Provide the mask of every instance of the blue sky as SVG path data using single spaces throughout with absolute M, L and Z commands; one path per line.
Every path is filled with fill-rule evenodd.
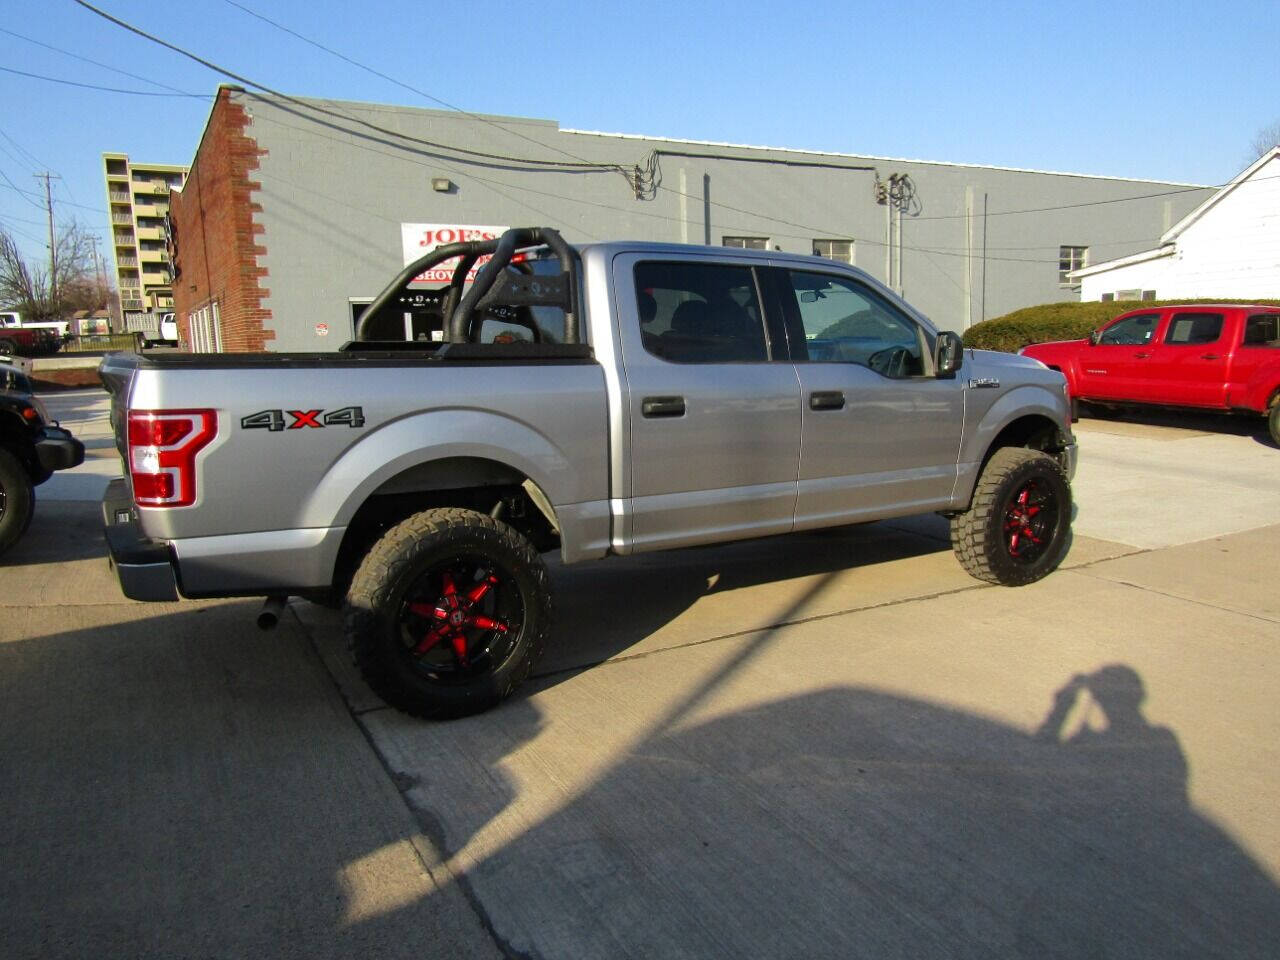
M 436 103 L 332 57 L 252 15 L 246 8 L 454 106 L 470 111 L 553 119 L 570 128 L 1207 184 L 1224 183 L 1247 165 L 1249 145 L 1261 129 L 1280 121 L 1280 88 L 1275 71 L 1280 5 L 1276 0 L 1223 0 L 1215 5 L 1180 2 L 970 3 L 697 2 L 484 4 L 309 0 L 92 0 L 101 9 L 240 74 L 286 93 L 435 107 Z M 42 183 L 32 174 L 53 171 L 56 220 L 76 219 L 103 238 L 108 234 L 99 153 L 124 152 L 143 162 L 190 163 L 219 75 L 101 19 L 72 0 L 0 0 L 0 66 L 41 76 L 162 96 L 106 92 L 0 71 L 0 221 L 33 255 L 42 255 L 46 233 Z M 106 63 L 135 76 L 127 76 L 75 57 Z

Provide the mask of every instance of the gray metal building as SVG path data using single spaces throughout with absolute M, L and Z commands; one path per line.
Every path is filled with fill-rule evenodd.
M 238 334 L 261 325 L 261 346 L 275 350 L 330 349 L 351 336 L 353 317 L 415 253 L 427 232 L 508 226 L 553 225 L 572 243 L 621 238 L 752 246 L 846 258 L 899 291 L 941 326 L 960 331 L 974 323 L 1030 304 L 1079 299 L 1065 272 L 1151 248 L 1161 235 L 1214 191 L 1194 185 L 567 130 L 552 121 L 347 102 L 281 98 L 222 88 L 192 165 L 194 188 L 213 196 L 221 176 L 245 188 L 228 194 L 251 224 L 227 234 L 244 249 L 239 274 L 252 274 L 258 288 L 241 298 L 190 253 L 215 243 L 208 201 L 197 203 L 190 183 L 174 215 L 182 276 L 174 286 L 179 314 L 213 325 L 194 338 L 206 349 L 254 348 Z

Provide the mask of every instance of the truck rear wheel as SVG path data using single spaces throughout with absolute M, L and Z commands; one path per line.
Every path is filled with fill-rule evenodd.
M 1280 397 L 1277 397 L 1272 403 L 1268 412 L 1268 427 L 1271 440 L 1276 446 L 1280 447 Z
M 969 510 L 954 517 L 951 522 L 952 547 L 965 570 L 977 579 L 1009 586 L 1024 585 L 1043 578 L 1060 564 L 1069 546 L 1072 502 L 1069 484 L 1060 464 L 1044 452 L 1021 448 L 999 448 L 988 462 L 979 479 Z
M 436 509 L 418 513 L 389 530 L 366 555 L 354 577 L 344 605 L 345 630 L 352 655 L 367 684 L 389 704 L 409 714 L 430 719 L 446 719 L 480 712 L 496 705 L 528 677 L 545 644 L 553 615 L 548 571 L 530 543 L 512 528 L 479 512 L 462 509 Z
M 18 459 L 7 449 L 0 447 L 0 554 L 2 554 L 20 538 L 30 524 L 34 506 L 34 491 L 31 479 Z

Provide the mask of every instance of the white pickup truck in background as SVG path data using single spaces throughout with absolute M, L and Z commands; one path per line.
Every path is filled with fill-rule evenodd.
M 179 340 L 175 314 L 171 312 L 159 313 L 135 312 L 127 312 L 124 316 L 126 331 L 139 334 L 143 348 L 162 345 L 176 346 Z

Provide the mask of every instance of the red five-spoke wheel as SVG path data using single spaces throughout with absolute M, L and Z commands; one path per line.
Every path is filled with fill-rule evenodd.
M 1058 566 L 1070 545 L 1071 491 L 1061 465 L 1049 454 L 1025 448 L 1000 448 L 990 457 L 980 476 L 969 509 L 951 519 L 952 544 L 958 559 L 968 572 L 979 579 L 1005 585 L 1022 585 L 1038 580 Z
M 391 705 L 419 717 L 448 718 L 478 712 L 496 704 L 528 676 L 545 643 L 552 617 L 548 572 L 530 543 L 513 528 L 476 511 L 449 508 L 430 510 L 414 515 L 388 531 L 367 554 L 354 577 L 344 608 L 347 638 L 357 665 L 372 689 Z

